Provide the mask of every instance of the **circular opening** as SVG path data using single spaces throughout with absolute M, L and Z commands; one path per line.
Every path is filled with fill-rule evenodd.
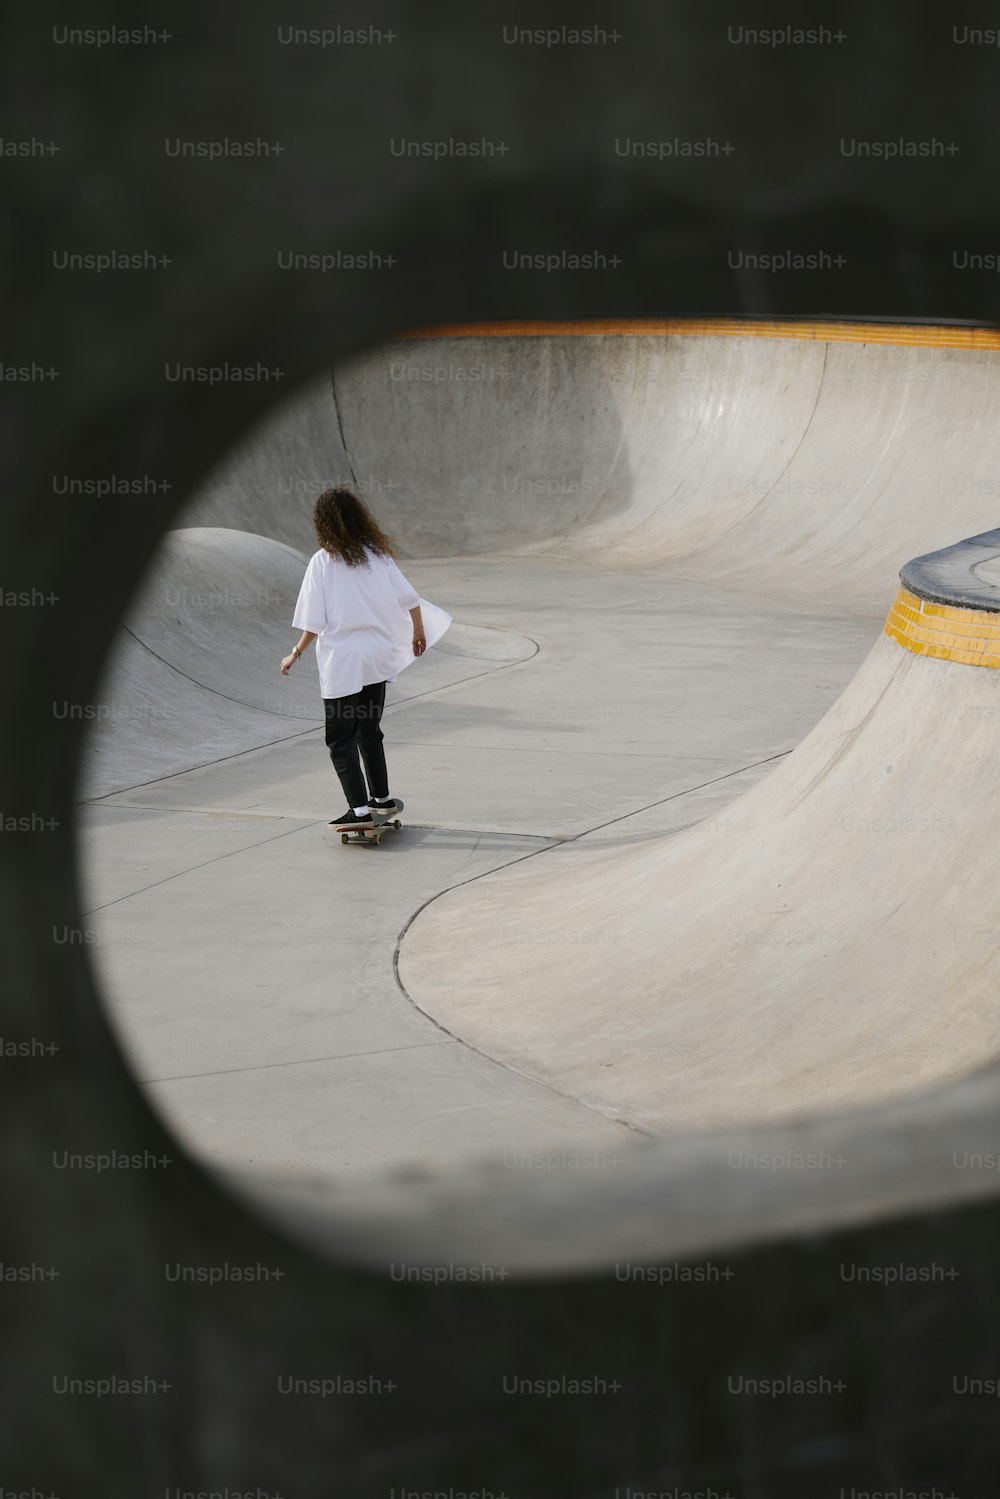
M 115 1022 L 148 1094 L 194 1152 L 219 1167 L 340 1182 L 397 1170 L 445 1172 L 487 1160 L 517 1179 L 605 1182 L 638 1143 L 713 1127 L 741 1131 L 876 1106 L 961 1077 L 994 1058 L 992 897 L 964 898 L 1000 677 L 904 652 L 883 630 L 901 562 L 991 525 L 995 501 L 973 483 L 983 452 L 938 457 L 955 412 L 989 408 L 997 353 L 942 354 L 933 333 L 875 344 L 848 323 L 818 339 L 664 323 L 628 333 L 604 327 L 513 334 L 469 328 L 398 339 L 336 368 L 266 419 L 213 474 L 165 544 L 122 630 L 90 737 L 82 819 L 93 950 Z M 324 741 L 323 694 L 313 653 L 282 676 L 299 588 L 316 542 L 310 515 L 319 492 L 348 484 L 395 539 L 398 566 L 421 598 L 452 615 L 450 629 L 390 682 L 382 721 L 392 791 L 405 805 L 380 831 L 345 836 L 329 824 L 345 802 Z

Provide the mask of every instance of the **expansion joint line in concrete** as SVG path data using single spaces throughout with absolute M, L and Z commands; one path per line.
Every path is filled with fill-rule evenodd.
M 337 426 L 341 447 L 347 462 L 352 482 L 357 486 L 357 481 L 350 449 L 345 438 L 342 415 L 336 385 L 336 367 L 331 367 L 330 372 L 332 404 Z
M 885 626 L 885 633 L 912 653 L 979 667 L 1000 668 L 1000 613 L 934 602 L 920 598 L 902 586 L 891 608 Z
M 649 811 L 653 808 L 685 797 L 754 769 L 786 758 L 792 751 L 783 751 L 676 793 L 568 838 L 563 838 L 513 858 L 506 863 L 480 873 L 437 892 L 421 903 L 411 914 L 399 932 L 393 956 L 393 970 L 400 993 L 419 1014 L 432 1021 L 445 1036 L 493 1063 L 569 1101 L 591 1113 L 598 1114 L 642 1137 L 654 1138 L 656 1133 L 627 1118 L 584 1101 L 556 1087 L 549 1081 L 513 1067 L 473 1044 L 466 1038 L 451 1031 L 430 1011 L 425 1011 L 416 1003 L 403 983 L 400 971 L 401 946 L 409 929 L 426 908 L 446 894 L 514 865 L 540 856 L 552 848 L 574 842 L 590 833 L 595 832 Z

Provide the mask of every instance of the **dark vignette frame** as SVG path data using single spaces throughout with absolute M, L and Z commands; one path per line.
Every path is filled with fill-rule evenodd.
M 993 1074 L 888 1111 L 760 1134 L 757 1144 L 841 1150 L 853 1165 L 842 1179 L 759 1183 L 735 1197 L 723 1173 L 727 1139 L 682 1141 L 644 1151 L 603 1193 L 501 1188 L 491 1179 L 401 1184 L 389 1193 L 296 1196 L 244 1182 L 300 1230 L 290 1237 L 191 1162 L 146 1105 L 110 1034 L 84 947 L 55 947 L 53 927 L 80 928 L 73 799 L 85 724 L 56 722 L 52 702 L 90 703 L 115 626 L 187 493 L 260 415 L 327 364 L 412 324 L 485 318 L 807 314 L 996 321 L 1000 304 L 991 279 L 960 275 L 947 261 L 954 240 L 992 249 L 998 226 L 981 194 L 996 155 L 994 59 L 970 52 L 949 63 L 931 6 L 897 16 L 841 6 L 853 71 L 846 89 L 844 54 L 816 52 L 796 71 L 770 52 L 738 53 L 720 35 L 725 16 L 689 2 L 659 14 L 615 6 L 626 40 L 616 53 L 509 53 L 495 39 L 507 15 L 491 2 L 472 16 L 389 3 L 381 14 L 402 44 L 354 58 L 275 54 L 265 6 L 232 19 L 216 4 L 172 15 L 173 41 L 129 55 L 52 49 L 47 33 L 66 18 L 48 3 L 5 21 L 11 62 L 4 138 L 32 133 L 61 144 L 56 157 L 1 165 L 24 240 L 6 256 L 4 366 L 59 370 L 56 378 L 4 379 L 0 415 L 6 479 L 0 534 L 6 586 L 57 594 L 56 607 L 4 612 L 7 715 L 0 760 L 4 814 L 57 819 L 54 832 L 3 840 L 3 1037 L 37 1036 L 59 1049 L 42 1058 L 3 1058 L 4 1265 L 38 1263 L 56 1272 L 42 1283 L 0 1285 L 5 1334 L 3 1483 L 62 1495 L 244 1487 L 298 1495 L 475 1486 L 520 1495 L 609 1493 L 615 1484 L 774 1494 L 933 1481 L 964 1496 L 988 1492 L 1000 1442 L 989 1402 L 953 1399 L 942 1370 L 989 1374 L 999 1325 L 992 1247 L 1000 1222 L 993 1183 L 956 1183 L 947 1153 L 996 1149 L 1000 1111 Z M 272 263 L 286 232 L 311 250 L 387 242 L 400 266 L 379 284 L 290 282 Z M 109 242 L 162 249 L 175 263 L 162 286 L 60 279 L 45 262 L 54 245 L 99 249 Z M 840 281 L 770 280 L 728 267 L 727 246 L 779 249 L 788 243 L 845 248 L 851 265 Z M 837 157 L 835 138 L 849 131 L 960 139 L 945 173 L 920 160 L 897 174 Z M 740 148 L 729 176 L 683 160 L 622 165 L 607 144 L 614 135 L 691 137 L 733 135 Z M 626 274 L 597 280 L 504 271 L 498 246 L 589 247 L 623 256 Z M 262 134 L 289 137 L 278 162 L 183 165 L 157 153 L 162 138 Z M 99 508 L 51 495 L 50 474 L 163 473 L 174 486 L 167 497 L 111 498 Z M 844 1395 L 798 1406 L 733 1401 L 725 1380 L 738 1373 L 842 1377 Z M 844 1292 L 839 1264 L 917 1259 L 961 1267 L 959 1277 L 928 1288 Z M 724 1258 L 734 1277 L 713 1288 L 616 1284 L 608 1256 L 659 1262 Z M 443 163 L 392 160 L 385 141 L 397 135 L 484 135 L 510 142 L 509 155 Z M 275 1392 L 278 1374 L 391 1377 L 392 1398 L 293 1401 Z M 433 1267 L 443 1259 L 522 1267 L 502 1284 L 395 1284 L 386 1266 L 400 1257 Z M 602 1400 L 510 1400 L 503 1377 L 615 1377 L 622 1388 Z M 166 361 L 281 367 L 281 385 L 169 386 Z M 267 1285 L 170 1285 L 165 1262 L 277 1264 L 283 1278 Z M 170 1390 L 101 1401 L 59 1397 L 53 1379 L 111 1374 L 163 1380 Z M 53 1164 L 63 1150 L 150 1152 L 150 1169 L 70 1176 Z M 563 26 L 566 17 L 542 2 L 533 24 Z

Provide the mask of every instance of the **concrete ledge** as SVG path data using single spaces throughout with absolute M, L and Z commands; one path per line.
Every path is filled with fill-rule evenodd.
M 963 664 L 996 669 L 1000 668 L 1000 528 L 911 560 L 899 572 L 902 584 L 886 619 L 885 634 L 912 653 Z
M 215 1178 L 272 1223 L 332 1260 L 377 1272 L 395 1260 L 425 1265 L 489 1265 L 521 1278 L 607 1273 L 617 1260 L 645 1264 L 736 1252 L 749 1246 L 883 1224 L 897 1216 L 996 1201 L 1000 1094 L 997 1069 L 989 1066 L 955 1083 L 870 1109 L 802 1118 L 780 1127 L 691 1132 L 574 1162 L 562 1152 L 541 1153 L 518 1171 L 490 1162 L 449 1172 L 396 1172 L 361 1180 L 222 1169 Z
M 1000 613 L 1000 571 L 995 584 L 980 571 L 982 565 L 1000 557 L 1000 529 L 994 529 L 962 541 L 950 547 L 914 558 L 901 569 L 900 578 L 905 588 L 919 599 L 941 604 Z

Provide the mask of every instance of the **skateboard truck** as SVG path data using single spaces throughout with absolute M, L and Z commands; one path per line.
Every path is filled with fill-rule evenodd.
M 388 819 L 373 825 L 360 828 L 355 828 L 348 831 L 340 828 L 341 842 L 344 846 L 352 842 L 370 842 L 380 846 L 383 831 L 386 827 L 391 826 L 398 830 L 403 826 L 398 818 Z

